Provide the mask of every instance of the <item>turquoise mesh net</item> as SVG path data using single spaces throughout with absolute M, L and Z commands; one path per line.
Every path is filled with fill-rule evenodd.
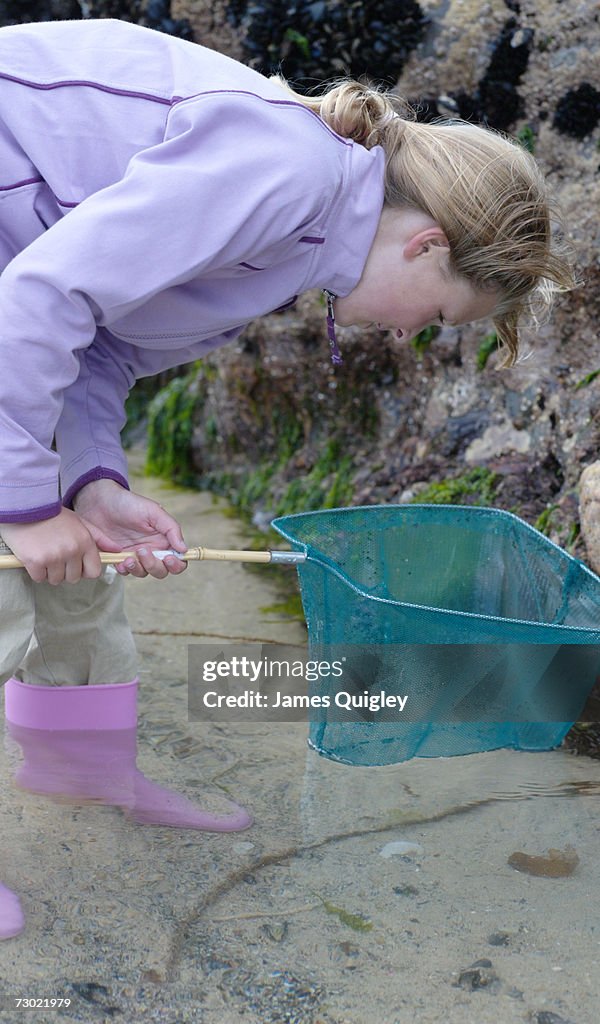
M 333 660 L 344 652 L 344 687 L 365 693 L 408 694 L 407 715 L 323 710 L 311 718 L 309 743 L 323 755 L 347 764 L 387 765 L 418 756 L 453 756 L 504 747 L 531 751 L 555 748 L 578 717 L 600 670 L 600 578 L 521 519 L 501 510 L 465 506 L 401 505 L 345 508 L 281 517 L 272 524 L 297 549 L 309 556 L 298 569 L 309 638 L 309 657 Z M 332 707 L 339 680 L 326 678 L 318 683 L 318 694 L 329 693 Z

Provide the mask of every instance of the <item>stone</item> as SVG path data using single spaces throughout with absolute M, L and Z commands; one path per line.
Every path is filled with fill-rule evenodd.
M 404 841 L 393 841 L 384 845 L 380 851 L 380 856 L 386 859 L 396 856 L 409 857 L 422 854 L 425 850 L 420 844 Z
M 467 968 L 461 971 L 458 978 L 457 986 L 470 991 L 492 987 L 499 979 L 491 961 L 487 958 L 483 958 L 476 961 Z
M 511 422 L 504 423 L 490 426 L 483 432 L 482 436 L 472 441 L 465 453 L 465 462 L 472 464 L 477 464 L 499 455 L 509 452 L 525 453 L 529 451 L 531 444 L 530 435 L 525 431 L 515 429 Z
M 580 494 L 580 525 L 589 564 L 596 573 L 600 574 L 600 460 L 593 463 L 584 470 L 580 478 L 579 488 Z
M 240 61 L 243 56 L 242 33 L 229 16 L 229 4 L 224 0 L 171 0 L 171 18 L 178 20 L 187 19 L 192 27 L 195 42 L 228 55 Z

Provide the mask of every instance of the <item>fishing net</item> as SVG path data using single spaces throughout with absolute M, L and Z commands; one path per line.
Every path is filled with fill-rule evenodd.
M 515 515 L 495 509 L 462 506 L 402 505 L 345 508 L 281 517 L 272 525 L 308 558 L 298 567 L 311 658 L 343 664 L 342 676 L 319 679 L 311 694 L 328 697 L 327 706 L 311 712 L 309 742 L 322 755 L 352 765 L 386 765 L 412 758 L 459 755 L 504 747 L 532 751 L 557 747 L 579 714 L 600 670 L 600 578 Z M 387 703 L 376 706 L 383 695 Z

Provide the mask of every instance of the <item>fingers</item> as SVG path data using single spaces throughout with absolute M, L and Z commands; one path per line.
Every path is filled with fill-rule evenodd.
M 178 575 L 185 571 L 188 567 L 188 562 L 174 556 L 168 556 L 163 560 L 163 564 L 167 567 L 169 574 Z
M 26 567 L 31 578 L 36 582 L 46 582 L 53 586 L 57 586 L 65 582 L 70 583 L 76 583 L 83 579 L 96 579 L 101 575 L 103 568 L 97 550 L 96 549 L 85 554 L 83 558 L 78 554 L 66 561 L 64 559 L 54 560 L 45 564 L 34 562 L 29 563 Z
M 184 552 L 187 546 L 183 537 L 180 524 L 161 506 L 154 503 L 153 514 L 149 516 L 149 523 L 157 534 L 162 534 L 166 539 L 166 546 L 170 547 L 178 551 Z
M 99 551 L 94 542 L 85 552 L 83 558 L 83 569 L 82 576 L 86 579 L 97 579 L 102 573 L 104 568 L 101 561 Z
M 149 575 L 157 579 L 163 579 L 170 575 L 178 575 L 187 568 L 188 563 L 172 555 L 167 555 L 164 559 L 155 556 L 150 548 L 143 546 L 135 549 L 137 558 L 129 558 L 115 566 L 120 575 L 131 575 L 141 579 Z
M 85 546 L 83 552 L 77 550 L 71 555 L 66 555 L 30 561 L 25 566 L 31 578 L 36 582 L 46 582 L 53 586 L 57 586 L 65 582 L 70 583 L 76 583 L 83 579 L 96 579 L 101 575 L 103 568 L 97 548 L 94 544 Z
M 19 559 L 34 582 L 47 582 L 54 586 L 67 582 L 75 583 L 82 578 L 97 578 L 101 573 L 102 567 L 98 550 L 92 536 L 75 512 L 62 507 L 58 514 L 46 520 L 15 524 L 2 524 L 2 535 L 4 540 Z
M 177 551 L 181 551 L 183 554 L 187 549 L 187 545 L 183 537 L 181 529 L 178 523 L 174 521 L 174 526 L 164 532 L 168 542 L 168 545 Z

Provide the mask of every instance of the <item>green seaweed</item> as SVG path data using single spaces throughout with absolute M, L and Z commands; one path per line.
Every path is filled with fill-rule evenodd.
M 411 340 L 410 344 L 418 355 L 421 356 L 427 351 L 432 341 L 437 337 L 440 332 L 440 326 L 433 325 L 424 329 Z
M 276 469 L 274 464 L 265 463 L 249 472 L 237 489 L 230 497 L 237 509 L 250 515 L 255 505 L 268 491 L 268 485 Z
M 305 622 L 302 601 L 299 593 L 294 588 L 294 592 L 289 594 L 286 598 L 278 602 L 258 608 L 262 614 L 272 614 L 292 620 L 291 621 Z
M 541 533 L 547 536 L 549 536 L 552 526 L 552 516 L 559 506 L 555 505 L 551 505 L 546 507 L 534 523 L 534 527 Z
M 484 370 L 491 354 L 499 348 L 499 342 L 496 332 L 491 332 L 484 337 L 478 349 L 476 362 L 477 368 L 481 373 Z
M 125 407 L 126 421 L 121 433 L 121 440 L 122 444 L 125 449 L 129 448 L 136 429 L 143 421 L 146 415 L 148 400 L 147 396 L 140 390 L 133 388 L 125 402 Z
M 121 432 L 121 441 L 124 448 L 128 448 L 139 438 L 138 430 L 147 418 L 149 404 L 153 397 L 181 372 L 180 368 L 174 368 L 163 371 L 158 374 L 138 380 L 131 389 L 125 403 L 126 422 Z
M 173 378 L 152 400 L 148 407 L 148 443 L 145 469 L 148 474 L 166 477 L 181 485 L 191 485 L 194 481 L 191 442 L 193 433 L 195 412 L 202 405 L 203 399 L 198 383 L 200 364 L 196 363 L 187 374 Z
M 489 506 L 494 505 L 500 476 L 485 467 L 475 467 L 461 476 L 445 479 L 430 484 L 412 499 L 412 503 L 435 504 L 465 504 Z
M 415 823 L 415 812 L 417 815 L 417 820 L 425 820 L 424 816 L 420 815 L 420 812 L 416 812 L 402 808 L 391 808 L 383 814 L 381 819 L 386 828 L 395 828 L 399 826 L 409 825 Z
M 531 125 L 527 124 L 520 128 L 515 137 L 524 149 L 533 155 L 535 153 L 536 135 Z
M 308 60 L 310 57 L 310 44 L 307 37 L 293 28 L 287 28 L 284 36 L 284 40 L 296 45 L 301 52 L 303 57 Z
M 321 508 L 334 508 L 349 502 L 352 496 L 353 461 L 349 455 L 341 456 L 341 442 L 335 438 L 329 440 L 315 462 L 311 470 L 302 477 L 297 477 L 289 483 L 283 494 L 275 504 L 274 509 L 275 515 L 280 516 Z
M 580 524 L 578 521 L 571 524 L 564 545 L 569 553 L 573 553 L 575 547 L 580 536 L 581 530 Z
M 366 932 L 372 930 L 373 926 L 372 922 L 360 914 L 352 914 L 325 899 L 316 893 L 317 898 L 321 901 L 327 913 L 337 916 L 342 923 L 356 931 Z
M 600 376 L 600 369 L 596 369 L 598 370 L 593 371 L 588 374 L 575 385 L 575 390 L 578 390 L 582 388 L 587 386 Z

